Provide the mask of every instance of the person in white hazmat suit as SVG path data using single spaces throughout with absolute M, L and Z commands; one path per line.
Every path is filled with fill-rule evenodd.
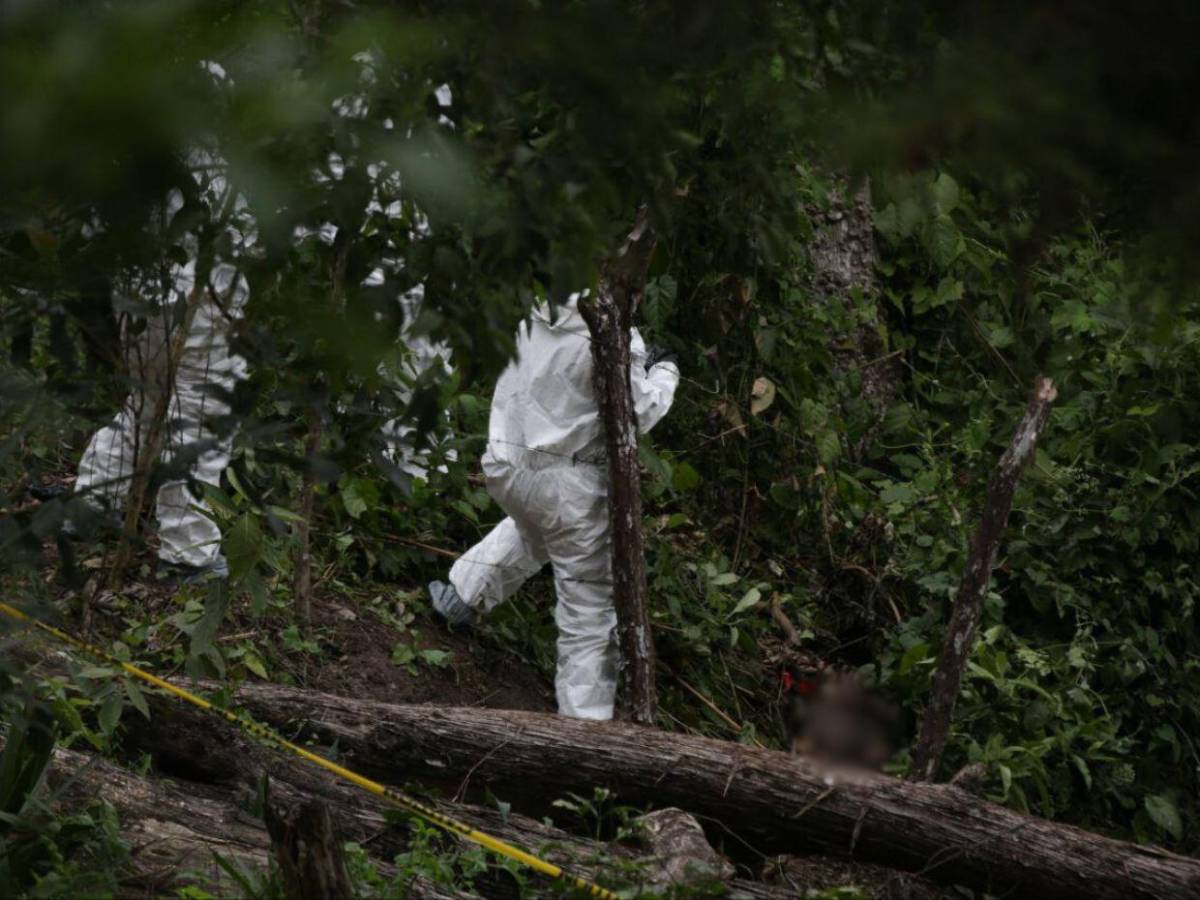
M 241 316 L 250 292 L 246 278 L 238 271 L 236 261 L 256 243 L 257 232 L 244 198 L 234 194 L 226 178 L 224 161 L 208 150 L 194 149 L 187 160 L 201 201 L 209 210 L 213 256 L 203 272 L 198 271 L 202 236 L 190 229 L 178 239 L 187 261 L 167 261 L 127 273 L 114 283 L 115 305 L 146 315 L 146 329 L 139 335 L 126 334 L 125 351 L 133 388 L 117 418 L 93 435 L 79 464 L 74 494 L 99 511 L 119 517 L 152 419 L 165 391 L 168 396 L 160 459 L 165 464 L 183 452 L 190 456 L 189 476 L 201 484 L 217 485 L 230 460 L 233 433 L 223 422 L 231 413 L 230 396 L 237 383 L 248 375 L 247 361 L 230 350 L 230 326 Z M 156 505 L 160 560 L 170 572 L 190 578 L 225 577 L 229 569 L 220 548 L 221 533 L 204 498 L 192 494 L 187 479 L 176 477 L 159 486 Z M 156 227 L 169 230 L 185 205 L 182 191 L 170 191 Z M 226 77 L 218 65 L 210 63 L 205 67 L 217 81 Z M 67 534 L 79 534 L 73 521 L 66 522 Z
M 488 446 L 482 464 L 489 492 L 508 516 L 452 566 L 448 584 L 434 581 L 429 587 L 434 608 L 452 624 L 469 623 L 507 599 L 548 562 L 553 566 L 557 598 L 555 619 L 558 630 L 556 688 L 559 713 L 573 717 L 603 720 L 613 718 L 617 671 L 616 614 L 613 598 L 607 469 L 603 426 L 593 388 L 593 360 L 588 329 L 578 309 L 578 293 L 557 309 L 539 306 L 518 334 L 516 358 L 501 375 L 493 395 Z M 672 403 L 681 373 L 673 360 L 649 357 L 641 335 L 632 329 L 630 387 L 640 432 L 647 432 L 662 419 Z

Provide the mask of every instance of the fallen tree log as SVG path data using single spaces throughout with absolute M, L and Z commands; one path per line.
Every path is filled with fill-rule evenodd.
M 405 707 L 266 684 L 239 687 L 235 700 L 262 721 L 338 748 L 345 763 L 381 780 L 469 778 L 477 790 L 485 785 L 520 808 L 597 786 L 611 787 L 625 803 L 680 807 L 724 828 L 762 855 L 818 853 L 847 856 L 994 893 L 1009 892 L 1046 898 L 1179 898 L 1200 896 L 1200 860 L 1112 839 L 1028 816 L 980 800 L 951 785 L 917 784 L 871 773 L 831 774 L 797 757 L 736 744 L 616 723 L 593 723 L 545 714 L 465 708 Z
M 244 890 L 216 861 L 217 854 L 237 868 L 252 872 L 266 872 L 272 844 L 262 821 L 245 812 L 223 791 L 188 782 L 143 777 L 87 754 L 57 748 L 46 773 L 47 784 L 58 793 L 56 804 L 66 808 L 77 808 L 101 798 L 111 804 L 119 816 L 122 836 L 129 847 L 129 871 L 122 879 L 121 897 L 160 896 L 180 883 L 201 883 L 222 896 L 239 896 Z M 425 879 L 414 879 L 408 896 L 430 900 L 449 900 L 472 896 L 444 888 Z M 394 873 L 393 867 L 383 863 L 378 867 L 385 876 Z
M 149 723 L 139 720 L 127 739 L 127 750 L 149 754 L 157 767 L 206 783 L 203 791 L 217 790 L 241 806 L 250 801 L 263 774 L 269 778 L 271 797 L 292 808 L 315 799 L 327 805 L 335 815 L 341 833 L 365 846 L 373 857 L 388 860 L 409 848 L 410 827 L 387 823 L 384 815 L 395 807 L 300 760 L 253 741 L 228 724 L 162 695 L 148 696 L 153 714 Z M 601 842 L 579 836 L 518 813 L 423 796 L 419 799 L 437 810 L 587 878 L 633 891 L 659 889 L 674 878 L 672 870 L 680 860 L 659 858 L 660 848 L 650 841 L 648 848 Z M 748 900 L 779 900 L 795 896 L 795 888 L 725 877 L 731 896 Z M 484 876 L 477 884 L 491 896 L 501 895 L 505 886 Z M 472 773 L 468 772 L 446 786 L 459 795 L 469 789 Z M 821 882 L 801 886 L 825 887 Z M 711 850 L 700 861 L 710 860 Z

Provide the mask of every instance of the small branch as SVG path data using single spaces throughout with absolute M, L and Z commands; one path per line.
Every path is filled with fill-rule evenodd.
M 745 727 L 722 710 L 709 698 L 682 678 L 676 675 L 676 681 L 690 693 L 698 699 L 729 727 L 737 734 L 741 734 Z M 762 743 L 755 738 L 753 742 L 755 746 L 764 747 Z
M 770 613 L 771 617 L 784 633 L 786 642 L 790 646 L 799 646 L 801 641 L 799 635 L 790 619 L 783 610 L 779 595 L 775 594 L 772 598 L 770 604 Z
M 966 565 L 955 601 L 939 662 L 933 676 L 930 699 L 913 757 L 912 779 L 930 782 L 936 773 L 946 742 L 966 663 L 972 650 L 993 568 L 1006 527 L 1020 476 L 1033 458 L 1039 436 L 1046 424 L 1057 392 L 1049 378 L 1038 377 L 1028 406 L 1009 447 L 1002 456 L 990 481 L 980 523 L 971 542 Z

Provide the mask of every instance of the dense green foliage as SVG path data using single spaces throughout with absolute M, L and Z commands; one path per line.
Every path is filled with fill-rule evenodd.
M 428 548 L 463 550 L 501 515 L 476 477 L 492 381 L 511 351 L 514 325 L 533 301 L 589 285 L 638 206 L 647 204 L 659 238 L 641 315 L 647 338 L 679 352 L 684 378 L 674 412 L 643 446 L 649 566 L 666 726 L 779 745 L 775 606 L 795 622 L 808 652 L 857 669 L 917 721 L 988 477 L 1039 373 L 1054 378 L 1060 397 L 1015 505 L 943 767 L 986 762 L 988 796 L 1034 813 L 1193 852 L 1200 846 L 1200 714 L 1196 483 L 1200 446 L 1189 430 L 1200 394 L 1200 331 L 1194 275 L 1194 63 L 1183 8 L 1159 18 L 1068 4 L 1053 13 L 1036 4 L 938 4 L 612 3 L 487 2 L 458 4 L 202 3 L 0 4 L 0 258 L 0 332 L 15 361 L 0 367 L 0 543 L 4 594 L 71 619 L 97 560 L 53 540 L 71 501 L 27 504 L 26 487 L 71 471 L 88 430 L 109 417 L 124 391 L 104 285 L 127 265 L 176 253 L 172 236 L 146 228 L 152 206 L 185 176 L 187 148 L 215 140 L 260 224 L 262 252 L 247 261 L 253 298 L 236 338 L 254 373 L 239 401 L 235 463 L 211 496 L 232 570 L 229 589 L 182 590 L 165 605 L 144 603 L 148 567 L 131 570 L 128 589 L 103 596 L 116 654 L 202 675 L 293 680 L 323 652 L 321 629 L 304 630 L 291 605 L 298 499 L 306 472 L 318 481 L 314 543 L 325 589 L 407 636 L 391 659 L 414 679 L 452 662 L 419 640 L 429 623 L 419 587 L 448 561 Z M 51 710 L 62 742 L 111 751 L 124 717 L 145 714 L 138 690 L 92 665 L 40 683 L 45 709 L 28 713 L 23 691 L 7 691 L 8 744 L 0 761 L 6 880 L 66 895 L 81 886 L 82 860 L 120 857 L 110 809 L 56 820 L 36 789 Z M 872 179 L 880 294 L 824 303 L 813 289 L 812 235 L 846 199 L 841 170 Z M 482 641 L 551 672 L 550 581 L 541 579 L 484 625 Z M 395 395 L 399 292 L 422 283 L 429 301 L 414 330 L 453 345 L 455 374 L 419 378 L 410 404 Z M 427 482 L 406 477 L 382 456 L 378 426 L 395 416 L 449 440 Z M 840 351 L 864 329 L 876 334 L 898 395 L 881 417 L 862 395 L 863 372 Z M 451 857 L 428 834 L 415 841 L 401 869 L 463 884 L 483 871 L 477 856 Z M 373 162 L 400 175 L 400 218 L 369 211 Z M 295 243 L 294 228 L 338 224 L 336 241 Z M 199 59 L 219 59 L 232 78 L 219 86 L 196 74 Z M 365 277 L 390 256 L 405 261 L 381 289 Z M 387 893 L 366 857 L 354 857 L 358 878 Z M 358 95 L 370 113 L 339 115 L 336 100 Z M 445 82 L 455 98 L 445 113 L 431 96 Z M 323 434 L 315 454 L 304 448 L 316 422 Z

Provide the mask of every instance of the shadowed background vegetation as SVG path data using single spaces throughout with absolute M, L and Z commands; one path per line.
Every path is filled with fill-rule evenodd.
M 305 475 L 318 484 L 313 539 L 324 588 L 357 602 L 400 591 L 423 618 L 422 600 L 406 593 L 445 568 L 429 546 L 460 552 L 501 516 L 476 478 L 492 382 L 510 354 L 515 325 L 533 302 L 595 284 L 598 264 L 645 203 L 659 238 L 642 313 L 646 338 L 679 353 L 684 377 L 674 412 L 645 444 L 648 562 L 667 726 L 779 744 L 776 607 L 791 618 L 812 655 L 854 668 L 917 719 L 988 476 L 1039 373 L 1054 378 L 1061 398 L 1020 492 L 954 726 L 946 767 L 986 762 L 988 796 L 1041 815 L 1196 852 L 1200 781 L 1197 592 L 1200 376 L 1194 248 L 1200 241 L 1194 5 L 1166 2 L 1124 11 L 1090 3 L 624 2 L 9 2 L 0 3 L 0 272 L 0 547 L 5 595 L 76 623 L 92 585 L 84 559 L 63 559 L 54 536 L 74 500 L 28 498 L 72 471 L 90 431 L 110 418 L 135 375 L 122 368 L 116 320 L 108 286 L 128 267 L 177 254 L 178 235 L 148 226 L 166 191 L 186 183 L 190 148 L 217 146 L 259 226 L 258 252 L 243 260 L 252 297 L 234 338 L 253 372 L 235 403 L 236 459 L 213 500 L 233 572 L 229 591 L 185 592 L 151 615 L 128 590 L 107 597 L 121 613 L 97 626 L 135 658 L 225 677 L 297 679 L 282 657 L 321 653 L 320 641 L 292 619 L 294 520 Z M 52 729 L 61 741 L 108 746 L 133 695 L 106 679 L 45 682 L 8 668 L 10 729 Z M 813 241 L 869 183 L 879 287 L 830 302 L 814 286 Z M 551 672 L 554 636 L 547 579 L 485 626 L 485 640 Z M 418 378 L 411 402 L 400 402 L 385 372 L 402 358 L 400 293 L 421 284 L 427 300 L 412 329 L 453 347 L 455 373 Z M 378 426 L 397 416 L 458 451 L 428 482 L 411 480 L 382 456 Z M 884 409 L 864 395 L 864 361 L 848 366 L 844 350 L 864 334 L 893 385 Z M 370 211 L 375 165 L 399 174 L 398 215 Z M 79 875 L 62 861 L 30 857 L 9 884 Z M 109 855 L 113 826 L 98 812 L 88 847 Z M 264 624 L 250 641 L 216 642 L 235 622 Z M 338 225 L 337 240 L 296 242 L 295 229 Z M 445 660 L 421 657 L 415 643 L 396 662 L 419 672 Z M 214 80 L 199 63 L 217 61 L 229 77 Z M 396 259 L 382 287 L 366 276 Z

